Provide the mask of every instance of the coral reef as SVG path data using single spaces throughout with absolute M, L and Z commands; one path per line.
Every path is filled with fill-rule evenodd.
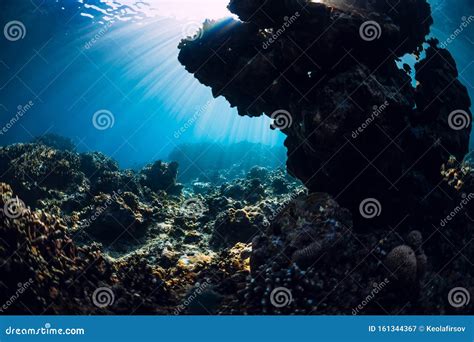
M 349 314 L 469 314 L 474 312 L 474 301 L 453 304 L 452 290 L 461 289 L 464 294 L 474 295 L 474 275 L 471 271 L 474 254 L 474 177 L 472 161 L 466 156 L 472 127 L 471 103 L 465 87 L 461 84 L 454 57 L 433 38 L 427 39 L 432 21 L 428 0 L 230 0 L 228 9 L 238 17 L 206 22 L 198 34 L 179 43 L 179 61 L 199 81 L 212 89 L 213 97 L 223 96 L 243 116 L 272 118 L 271 128 L 283 131 L 286 149 L 246 143 L 230 146 L 208 143 L 178 145 L 168 159 L 153 161 L 139 170 L 121 170 L 117 162 L 99 152 L 79 153 L 71 140 L 50 133 L 27 142 L 0 148 L 0 314 L 158 314 L 162 315 Z M 417 59 L 413 67 L 404 62 L 407 54 Z M 286 171 L 281 168 L 287 151 Z
M 174 186 L 176 171 L 167 173 L 169 163 L 157 162 L 163 172 L 150 172 L 151 166 L 140 172 L 119 169 L 114 161 L 98 153 L 79 154 L 75 152 L 57 150 L 39 143 L 0 147 L 0 154 L 10 169 L 0 180 L 15 183 L 12 187 L 4 183 L 0 184 L 0 271 L 2 275 L 0 300 L 2 313 L 29 314 L 297 314 L 464 313 L 472 311 L 472 302 L 461 308 L 451 307 L 446 294 L 458 285 L 473 291 L 474 278 L 466 272 L 469 258 L 474 252 L 470 239 L 474 223 L 467 216 L 473 212 L 469 196 L 464 198 L 466 204 L 439 224 L 448 228 L 426 236 L 421 230 L 381 229 L 367 233 L 354 230 L 351 212 L 341 207 L 329 194 L 307 193 L 304 187 L 279 169 L 251 168 L 239 178 L 225 170 L 218 170 L 223 177 L 206 185 L 206 191 L 194 192 L 198 181 L 183 184 L 180 196 L 146 184 L 145 175 L 163 175 L 163 181 L 152 182 Z M 74 174 L 65 187 L 58 187 L 64 179 L 38 181 L 30 190 L 13 176 L 24 170 L 34 175 L 34 170 L 22 163 L 12 163 L 19 158 L 31 160 L 31 164 L 37 166 L 44 160 L 68 160 L 70 168 L 61 172 L 62 178 Z M 463 192 L 470 190 L 472 174 L 465 174 L 462 190 L 458 191 L 446 182 L 446 189 L 452 189 L 456 200 L 463 201 Z M 111 181 L 99 191 L 97 185 L 104 175 Z M 452 160 L 444 168 L 445 172 L 458 165 Z M 286 186 L 275 191 L 274 185 L 279 183 Z M 21 197 L 14 189 L 22 189 Z
M 71 193 L 80 191 L 87 187 L 86 180 L 82 172 L 79 171 L 80 161 L 79 156 L 72 151 L 58 150 L 41 144 L 19 144 L 0 149 L 0 172 L 2 179 L 10 184 L 14 187 L 17 194 L 32 205 L 40 198 L 56 197 L 61 192 Z
M 8 290 L 1 290 L 0 302 L 6 303 L 1 310 L 10 313 L 47 314 L 96 313 L 107 312 L 93 303 L 93 293 L 98 288 L 110 288 L 120 295 L 120 300 L 110 308 L 111 312 L 120 312 L 120 302 L 128 303 L 125 309 L 128 312 L 134 311 L 132 305 L 145 309 L 150 313 L 161 313 L 155 305 L 163 302 L 168 297 L 159 272 L 150 269 L 143 273 L 143 261 L 131 260 L 126 264 L 127 270 L 119 263 L 113 263 L 94 245 L 79 248 L 71 238 L 65 226 L 53 216 L 41 211 L 34 211 L 23 206 L 16 206 L 14 211 L 1 211 L 0 216 L 0 263 L 2 267 L 2 287 Z M 11 208 L 11 200 L 18 200 L 14 195 L 10 186 L 0 182 L 0 204 L 2 208 Z M 18 288 L 22 289 L 20 296 L 15 292 Z M 153 302 L 153 306 L 148 304 Z

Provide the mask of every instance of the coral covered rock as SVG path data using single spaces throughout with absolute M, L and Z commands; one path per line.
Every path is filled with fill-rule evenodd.
M 242 209 L 236 209 L 232 208 L 217 216 L 214 226 L 213 235 L 212 234 L 211 244 L 217 247 L 222 246 L 229 247 L 239 242 L 246 243 L 251 242 L 252 238 L 262 229 L 264 217 L 258 209 L 253 207 L 246 207 Z
M 2 176 L 2 180 L 7 182 L 13 186 L 22 199 L 33 204 L 40 198 L 51 197 L 61 192 L 72 193 L 72 192 L 84 190 L 87 186 L 84 174 L 79 170 L 80 160 L 77 154 L 69 151 L 59 150 L 51 148 L 42 144 L 18 144 L 0 148 L 0 173 Z
M 180 194 L 182 187 L 181 185 L 177 184 L 178 164 L 176 162 L 166 163 L 158 161 L 154 163 L 146 166 L 141 172 L 142 176 L 141 183 L 149 188 L 154 191 L 164 191 L 170 194 L 174 194 L 176 195 Z
M 233 198 L 233 199 L 246 201 L 250 203 L 254 203 L 264 198 L 265 194 L 265 189 L 261 181 L 257 178 L 250 178 L 252 179 L 237 180 L 232 183 L 226 183 L 221 186 L 221 194 L 224 196 Z
M 160 274 L 151 269 L 141 270 L 132 263 L 128 265 L 115 265 L 104 256 L 95 246 L 85 247 L 78 247 L 69 236 L 65 227 L 53 216 L 41 211 L 32 211 L 24 206 L 11 206 L 17 199 L 8 185 L 0 182 L 0 206 L 11 210 L 0 212 L 0 262 L 2 277 L 0 283 L 5 290 L 0 291 L 0 301 L 6 304 L 0 309 L 11 314 L 30 313 L 39 314 L 98 313 L 102 311 L 117 312 L 121 311 L 115 300 L 127 303 L 125 311 L 130 313 L 134 308 L 130 305 L 134 298 L 137 311 L 147 308 L 148 312 L 158 312 L 157 304 L 163 301 L 156 299 L 159 293 L 163 294 L 165 290 L 161 281 Z M 107 292 L 107 303 L 101 303 L 100 298 L 96 296 L 98 290 Z M 124 272 L 124 266 L 132 272 Z M 143 299 L 137 300 L 136 294 Z
M 462 111 L 470 123 L 470 101 L 466 88 L 459 82 L 456 66 L 449 52 L 438 48 L 435 40 L 428 41 L 426 57 L 415 65 L 417 88 L 412 88 L 410 76 L 396 66 L 397 59 L 408 53 L 420 54 L 431 24 L 430 7 L 426 0 L 394 1 L 345 1 L 331 0 L 320 3 L 301 0 L 263 1 L 232 0 L 229 7 L 242 21 L 228 19 L 215 22 L 207 21 L 197 39 L 181 41 L 179 60 L 201 83 L 211 87 L 214 96 L 224 96 L 242 115 L 255 116 L 266 115 L 273 119 L 273 126 L 282 130 L 287 137 L 285 143 L 288 150 L 288 171 L 299 179 L 313 192 L 326 192 L 336 196 L 339 202 L 356 214 L 361 200 L 375 197 L 382 203 L 389 203 L 378 221 L 394 224 L 409 214 L 409 221 L 428 221 L 434 211 L 443 210 L 450 201 L 437 187 L 441 180 L 437 170 L 450 154 L 460 158 L 467 154 L 471 125 L 452 130 L 452 111 Z M 359 216 L 353 215 L 359 230 L 367 223 Z
M 325 194 L 313 194 L 308 196 L 301 195 L 292 201 L 274 218 L 265 234 L 259 234 L 253 241 L 253 249 L 251 261 L 252 269 L 254 273 L 267 262 L 271 255 L 281 255 L 302 267 L 315 264 L 321 257 L 330 257 L 349 238 L 352 225 L 350 213 L 346 210 L 341 208 L 332 198 Z
M 139 201 L 135 194 L 127 192 L 123 193 L 119 191 L 118 193 L 108 194 L 102 194 L 93 198 L 90 205 L 81 212 L 79 216 L 79 228 L 84 230 L 101 242 L 108 243 L 112 243 L 120 239 L 132 240 L 142 238 L 146 225 L 146 219 L 150 217 L 152 213 L 151 209 Z

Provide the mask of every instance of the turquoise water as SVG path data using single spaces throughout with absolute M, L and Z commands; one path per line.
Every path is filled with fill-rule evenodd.
M 224 98 L 214 99 L 209 88 L 203 86 L 179 64 L 177 46 L 182 37 L 194 33 L 205 17 L 218 18 L 227 15 L 226 0 L 186 1 L 151 0 L 147 3 L 127 0 L 120 3 L 109 1 L 63 0 L 3 0 L 6 10 L 2 12 L 2 28 L 8 21 L 17 20 L 24 24 L 25 36 L 15 42 L 2 39 L 0 43 L 0 109 L 2 124 L 6 126 L 19 111 L 25 112 L 21 118 L 0 135 L 0 144 L 29 140 L 33 137 L 47 133 L 56 133 L 73 139 L 80 151 L 90 150 L 101 151 L 118 160 L 122 167 L 132 167 L 160 158 L 166 159 L 170 152 L 181 144 L 210 141 L 228 144 L 243 141 L 256 142 L 271 146 L 281 146 L 285 137 L 278 131 L 269 130 L 271 119 L 240 117 Z M 440 0 L 432 0 L 434 21 L 433 35 L 444 41 L 460 26 L 464 17 L 474 14 L 473 4 L 470 0 L 451 2 Z M 448 46 L 457 61 L 461 79 L 474 97 L 474 22 Z

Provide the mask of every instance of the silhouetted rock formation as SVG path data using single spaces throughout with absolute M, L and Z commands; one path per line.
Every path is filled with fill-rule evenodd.
M 430 213 L 446 208 L 447 195 L 437 189 L 440 182 L 439 168 L 452 154 L 461 160 L 467 152 L 471 123 L 456 131 L 450 126 L 451 112 L 463 110 L 470 122 L 470 101 L 466 88 L 458 82 L 456 66 L 449 52 L 438 48 L 435 40 L 427 41 L 426 58 L 415 64 L 417 87 L 413 89 L 410 76 L 395 65 L 399 58 L 409 53 L 420 55 L 431 24 L 430 5 L 424 0 L 394 1 L 324 1 L 328 4 L 294 0 L 276 1 L 232 0 L 228 8 L 243 21 L 228 19 L 215 22 L 206 21 L 196 38 L 181 41 L 179 60 L 201 83 L 211 87 L 214 96 L 224 96 L 238 111 L 240 115 L 259 116 L 264 114 L 274 119 L 274 124 L 287 135 L 285 144 L 288 149 L 288 172 L 302 180 L 311 192 L 329 192 L 340 203 L 356 214 L 362 199 L 375 198 L 381 202 L 384 210 L 378 221 L 395 224 L 407 215 L 415 222 L 429 220 Z M 361 220 L 360 215 L 354 215 L 356 223 Z

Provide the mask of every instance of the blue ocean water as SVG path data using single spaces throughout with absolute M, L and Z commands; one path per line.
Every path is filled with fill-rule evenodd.
M 71 138 L 81 151 L 100 151 L 118 160 L 122 167 L 131 167 L 168 156 L 171 151 L 183 143 L 216 142 L 227 144 L 243 141 L 256 142 L 271 146 L 282 146 L 284 137 L 278 130 L 270 130 L 270 120 L 264 117 L 256 118 L 240 117 L 224 98 L 214 99 L 210 89 L 203 86 L 179 64 L 177 45 L 183 37 L 194 33 L 206 17 L 215 19 L 231 14 L 226 12 L 227 0 L 176 0 L 122 1 L 96 0 L 1 0 L 0 23 L 2 28 L 12 21 L 23 23 L 21 40 L 0 39 L 0 126 L 7 127 L 0 135 L 0 144 L 27 141 L 36 136 L 52 132 Z M 434 22 L 432 34 L 442 42 L 455 35 L 448 45 L 457 62 L 461 80 L 474 99 L 474 22 L 464 27 L 462 22 L 474 14 L 474 3 L 470 0 L 457 1 L 431 0 Z M 21 112 L 20 119 L 11 124 L 11 118 L 17 116 Z

